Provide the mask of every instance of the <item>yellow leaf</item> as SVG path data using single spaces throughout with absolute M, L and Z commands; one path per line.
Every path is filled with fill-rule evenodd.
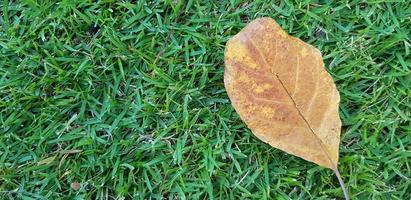
M 312 162 L 324 167 L 332 169 L 337 173 L 341 123 L 338 112 L 340 97 L 332 78 L 325 69 L 320 51 L 299 39 L 288 35 L 272 18 L 260 18 L 251 22 L 235 36 L 227 42 L 225 52 L 225 66 L 224 81 L 226 90 L 234 108 L 244 122 L 258 138 L 274 147 Z

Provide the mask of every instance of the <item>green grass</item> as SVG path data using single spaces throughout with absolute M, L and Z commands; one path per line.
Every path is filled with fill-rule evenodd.
M 255 17 L 271 16 L 288 32 L 321 49 L 327 68 L 334 78 L 341 95 L 340 113 L 343 124 L 341 140 L 339 169 L 353 199 L 411 199 L 411 54 L 411 3 L 407 0 L 391 0 L 386 4 L 382 0 L 332 1 L 257 1 L 248 3 L 235 1 L 179 1 L 169 0 L 156 2 L 103 0 L 98 2 L 68 0 L 60 2 L 37 0 L 2 0 L 0 7 L 0 199 L 256 199 L 342 199 L 342 192 L 332 171 L 274 149 L 260 141 L 247 129 L 231 106 L 223 85 L 223 54 L 225 42 Z M 74 190 L 70 185 L 76 182 L 80 183 L 80 190 Z

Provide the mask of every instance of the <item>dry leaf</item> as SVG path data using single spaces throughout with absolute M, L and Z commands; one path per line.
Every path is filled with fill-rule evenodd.
M 70 185 L 72 189 L 77 191 L 78 190 L 79 190 L 81 186 L 80 183 L 76 182 L 72 182 Z
M 337 167 L 338 161 L 341 122 L 338 114 L 339 94 L 331 77 L 325 69 L 320 51 L 298 39 L 288 35 L 272 18 L 260 18 L 251 22 L 240 32 L 227 42 L 225 52 L 225 66 L 224 81 L 227 92 L 233 106 L 241 118 L 258 138 L 274 147 L 312 162 L 324 167 L 332 169 L 338 173 Z

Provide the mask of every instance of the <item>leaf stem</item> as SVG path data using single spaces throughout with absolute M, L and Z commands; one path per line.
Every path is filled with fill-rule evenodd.
M 344 183 L 339 172 L 338 168 L 336 166 L 335 169 L 332 169 L 337 177 L 338 180 L 344 194 L 345 200 L 349 200 L 350 199 L 349 196 L 348 192 Z

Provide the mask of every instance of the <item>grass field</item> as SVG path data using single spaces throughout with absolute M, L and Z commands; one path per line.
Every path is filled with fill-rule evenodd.
M 2 0 L 0 6 L 0 199 L 325 199 L 342 198 L 342 191 L 332 171 L 274 149 L 258 140 L 240 120 L 230 103 L 223 85 L 223 56 L 225 43 L 252 19 L 265 16 L 273 17 L 287 32 L 321 49 L 328 70 L 333 76 L 341 95 L 340 115 L 343 123 L 341 140 L 339 169 L 353 199 L 411 199 L 411 193 L 411 5 L 410 1 L 391 0 L 386 4 L 382 0 L 332 1 L 257 1 L 248 3 L 236 1 L 179 1 L 169 0 L 156 2 L 111 0 L 98 1 L 68 0 L 59 2 L 38 0 Z

